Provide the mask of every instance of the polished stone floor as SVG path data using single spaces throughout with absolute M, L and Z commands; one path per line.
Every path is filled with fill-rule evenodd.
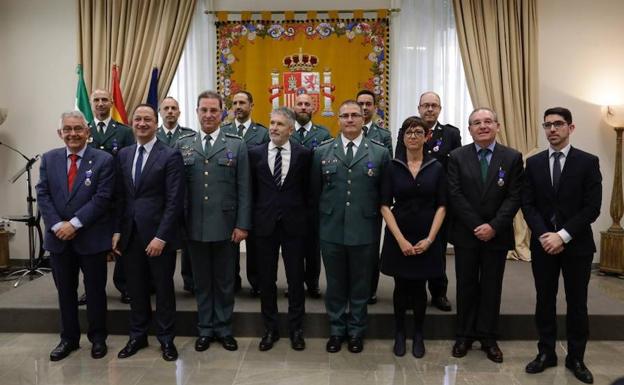
M 302 352 L 291 351 L 287 339 L 281 339 L 271 351 L 259 352 L 257 348 L 258 339 L 240 338 L 238 352 L 229 352 L 215 344 L 203 353 L 194 352 L 194 338 L 182 337 L 175 339 L 181 356 L 177 362 L 166 362 L 161 359 L 158 343 L 150 336 L 151 345 L 134 356 L 124 360 L 116 359 L 116 353 L 127 342 L 124 336 L 109 336 L 109 353 L 104 359 L 94 360 L 90 357 L 90 345 L 83 335 L 82 348 L 60 362 L 49 362 L 49 351 L 58 343 L 58 336 L 50 334 L 0 334 L 0 384 L 45 384 L 80 385 L 101 384 L 143 385 L 175 384 L 180 385 L 207 384 L 211 385 L 232 384 L 307 384 L 311 385 L 334 384 L 357 385 L 380 384 L 454 384 L 445 380 L 445 366 L 457 365 L 455 384 L 511 385 L 516 384 L 580 384 L 562 364 L 565 353 L 565 344 L 558 345 L 560 365 L 537 375 L 524 374 L 524 365 L 534 357 L 534 343 L 527 341 L 503 341 L 499 344 L 505 355 L 505 363 L 499 364 L 489 362 L 482 351 L 472 350 L 465 358 L 455 359 L 450 356 L 451 341 L 426 341 L 427 355 L 418 360 L 409 355 L 398 359 L 391 354 L 391 340 L 367 340 L 363 354 L 351 354 L 346 349 L 336 354 L 327 354 L 324 349 L 325 339 L 307 339 L 308 348 Z M 585 361 L 594 374 L 596 384 L 607 384 L 624 375 L 624 342 L 590 341 Z

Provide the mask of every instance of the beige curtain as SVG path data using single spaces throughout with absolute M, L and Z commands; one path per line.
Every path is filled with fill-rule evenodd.
M 536 0 L 453 0 L 458 36 L 469 90 L 474 106 L 488 106 L 498 113 L 501 129 L 498 139 L 504 144 L 517 149 L 526 155 L 537 147 L 538 122 L 537 103 L 537 7 Z M 515 259 L 530 260 L 528 229 L 520 213 L 514 220 L 516 240 L 516 251 L 510 252 L 509 257 Z
M 149 89 L 152 68 L 157 67 L 160 72 L 158 87 L 159 101 L 164 97 L 172 82 L 184 45 L 195 7 L 195 0 L 78 0 L 79 34 L 78 57 L 83 66 L 85 82 L 90 92 L 97 88 L 111 89 L 111 70 L 113 63 L 118 66 L 121 74 L 120 83 L 126 109 L 129 113 L 138 104 L 146 101 Z

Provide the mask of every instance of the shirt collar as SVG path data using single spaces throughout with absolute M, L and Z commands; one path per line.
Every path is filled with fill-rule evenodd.
M 344 147 L 346 148 L 347 145 L 349 141 L 352 141 L 357 149 L 360 145 L 363 139 L 363 134 L 361 131 L 360 135 L 353 140 L 350 140 L 347 138 L 341 133 L 341 139 Z
M 86 150 L 87 145 L 85 143 L 85 145 L 80 151 L 75 154 L 78 155 L 79 159 L 82 159 Z M 66 157 L 70 157 L 68 156 L 72 154 L 72 153 L 67 147 L 66 150 Z
M 212 145 L 213 143 L 213 146 L 216 141 L 220 132 L 220 127 L 216 127 L 218 128 L 210 134 L 210 135 L 212 139 Z M 202 142 L 203 143 L 207 134 L 202 130 L 200 130 L 200 134 Z
M 371 128 L 373 123 L 372 119 L 368 124 L 364 124 L 363 128 L 364 127 L 368 128 L 367 129 L 368 132 Z
M 107 128 L 111 120 L 111 119 L 110 115 L 107 119 L 103 120 L 99 120 L 96 118 L 94 118 L 95 127 L 97 128 L 99 123 L 102 122 L 104 123 L 104 127 Z
M 563 156 L 567 158 L 569 151 L 570 151 L 571 145 L 569 142 L 566 146 L 559 151 L 560 152 L 564 155 Z M 549 158 L 557 151 L 550 146 L 549 145 L 548 152 Z
M 249 128 L 251 124 L 251 120 L 250 118 L 246 121 L 242 123 L 235 119 L 234 122 L 237 129 L 240 124 L 243 124 L 245 128 L 245 130 Z
M 302 126 L 297 122 L 295 122 L 295 129 L 298 130 L 302 127 L 307 131 L 309 132 L 311 129 L 313 125 L 312 121 L 310 119 L 310 121 L 303 126 Z
M 493 153 L 496 143 L 496 141 L 493 141 L 491 144 L 486 147 L 488 149 Z M 475 148 L 477 152 L 477 153 L 482 149 L 478 144 L 474 143 Z
M 179 124 L 175 124 L 177 125 L 172 129 L 168 129 L 163 123 L 162 128 L 165 133 L 166 134 L 170 132 L 173 134 L 176 132 L 179 126 Z
M 288 142 L 287 140 L 285 144 L 281 146 L 283 152 L 285 149 L 286 151 L 290 151 L 291 148 L 289 140 Z M 272 142 L 274 141 L 269 141 L 268 150 L 271 151 L 275 149 L 277 147 L 275 143 Z
M 150 141 L 142 145 L 144 148 L 146 153 L 150 153 L 153 147 L 157 140 L 156 136 L 154 136 Z M 142 144 L 137 143 L 137 150 L 138 152 L 138 147 L 142 146 L 140 145 Z

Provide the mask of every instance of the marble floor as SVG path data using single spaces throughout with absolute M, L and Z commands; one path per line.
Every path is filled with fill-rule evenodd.
M 558 345 L 560 365 L 537 375 L 524 374 L 524 365 L 534 357 L 535 343 L 527 341 L 503 341 L 499 344 L 505 355 L 505 363 L 499 364 L 489 362 L 482 351 L 472 350 L 465 358 L 457 359 L 450 356 L 451 341 L 426 341 L 427 355 L 418 361 L 409 354 L 398 359 L 391 354 L 391 340 L 367 340 L 363 354 L 353 354 L 345 350 L 335 354 L 327 354 L 324 349 L 325 339 L 307 339 L 307 350 L 299 353 L 291 350 L 287 339 L 279 340 L 273 350 L 266 352 L 257 351 L 258 339 L 239 338 L 239 351 L 228 352 L 218 345 L 212 345 L 207 351 L 200 353 L 194 351 L 194 337 L 180 337 L 175 340 L 181 356 L 176 363 L 161 360 L 158 342 L 150 336 L 150 346 L 124 361 L 117 359 L 115 354 L 125 345 L 126 337 L 115 335 L 108 338 L 109 353 L 104 359 L 94 360 L 90 357 L 90 346 L 84 335 L 81 348 L 62 361 L 49 362 L 49 353 L 58 341 L 58 335 L 43 334 L 0 333 L 0 385 L 41 384 L 83 385 L 98 384 L 151 385 L 168 384 L 183 385 L 206 384 L 212 385 L 231 384 L 292 384 L 311 385 L 334 384 L 357 385 L 380 384 L 472 384 L 496 385 L 529 384 L 580 384 L 562 364 L 565 353 L 565 344 Z M 595 384 L 609 384 L 619 377 L 624 376 L 624 342 L 590 341 L 585 361 L 595 376 Z M 445 382 L 445 367 L 456 365 L 456 381 Z

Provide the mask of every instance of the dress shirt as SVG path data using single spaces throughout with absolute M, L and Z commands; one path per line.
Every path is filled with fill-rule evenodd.
M 572 145 L 569 144 L 560 150 L 561 154 L 559 157 L 561 171 L 563 174 L 563 171 L 566 159 Z M 553 168 L 554 162 L 554 158 L 553 154 L 557 151 L 550 146 L 548 150 L 549 161 L 549 165 L 551 181 L 552 183 Z M 573 237 L 563 228 L 556 233 L 560 236 L 564 243 L 568 243 Z
M 311 130 L 313 125 L 312 121 L 310 121 L 303 126 L 303 127 L 305 130 L 305 132 L 304 137 L 308 135 L 309 134 Z M 302 127 L 299 123 L 295 121 L 295 133 L 298 133 L 300 128 Z
M 211 140 L 211 146 L 214 146 L 216 142 L 218 136 L 220 132 L 220 127 L 216 127 L 218 128 L 210 134 Z M 208 134 L 206 134 L 203 130 L 199 130 L 202 143 L 202 147 L 203 147 L 205 152 L 205 139 Z
M 493 154 L 496 143 L 496 141 L 493 141 L 491 144 L 484 148 L 486 148 L 490 150 L 486 156 L 486 158 L 489 166 Z M 480 160 L 479 151 L 480 150 L 483 148 L 481 147 L 475 143 L 474 144 L 477 154 L 477 159 Z
M 179 124 L 175 124 L 177 125 L 172 129 L 169 129 L 163 124 L 162 128 L 166 136 L 170 131 L 172 134 L 172 136 L 174 136 L 179 126 Z
M 154 136 L 150 141 L 145 144 L 142 145 L 144 149 L 143 160 L 142 158 L 142 163 L 140 166 L 141 170 L 142 170 L 146 163 L 148 159 L 150 153 L 153 148 L 153 147 L 157 140 L 156 136 Z M 133 161 L 132 172 L 133 179 L 134 179 L 135 171 L 137 166 L 136 163 L 139 152 L 139 148 L 142 146 L 137 141 L 137 145 Z
M 69 221 L 76 230 L 83 227 L 82 222 L 75 216 Z M 79 156 L 76 162 L 77 169 L 81 168 L 80 167 L 81 161 L 84 155 L 86 149 L 85 145 L 80 151 L 75 154 Z M 71 161 L 69 157 L 72 153 L 69 149 L 66 148 L 67 170 L 68 172 L 71 164 Z M 52 225 L 51 230 L 55 233 L 62 224 L 64 222 L 62 221 Z
M 283 185 L 285 179 L 288 171 L 291 157 L 291 146 L 288 140 L 284 145 L 280 146 L 282 148 L 281 153 L 282 161 L 281 184 Z M 270 141 L 268 147 L 268 163 L 271 173 L 274 174 L 275 159 L 277 152 L 277 145 Z
M 108 118 L 102 121 L 97 119 L 98 118 L 94 118 L 94 123 L 96 131 L 97 130 L 99 130 L 99 128 L 98 124 L 101 122 L 105 123 L 104 124 L 103 130 L 103 134 L 105 134 L 107 130 L 109 124 L 111 120 L 111 119 L 110 115 Z
M 251 119 L 248 119 L 246 122 L 242 123 L 235 119 L 234 121 L 235 129 L 238 130 L 238 126 L 239 128 L 240 124 L 243 124 L 245 128 L 243 130 L 242 136 L 244 137 L 246 134 L 248 130 L 251 125 Z M 214 140 L 214 137 L 213 138 Z
M 363 130 L 354 140 L 350 140 L 347 138 L 342 134 L 341 135 L 341 139 L 342 141 L 344 154 L 346 155 L 348 149 L 347 145 L 350 141 L 353 142 L 353 155 L 355 156 L 359 147 L 360 147 L 363 137 Z

